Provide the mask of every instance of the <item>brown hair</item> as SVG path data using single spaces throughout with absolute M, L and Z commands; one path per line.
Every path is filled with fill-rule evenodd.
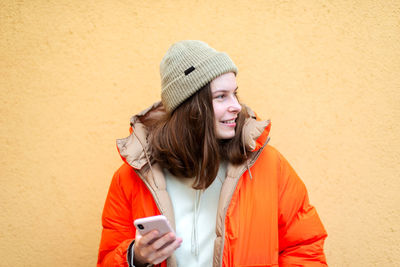
M 238 115 L 235 135 L 232 139 L 224 140 L 218 140 L 216 136 L 214 114 L 210 84 L 208 84 L 201 89 L 183 103 L 170 114 L 166 114 L 162 118 L 147 125 L 150 133 L 149 138 L 151 149 L 152 162 L 158 163 L 176 177 L 196 178 L 192 186 L 195 189 L 205 189 L 213 182 L 217 174 L 221 160 L 226 160 L 234 164 L 241 164 L 247 159 L 242 142 L 242 130 L 245 120 L 248 115 L 244 107 Z

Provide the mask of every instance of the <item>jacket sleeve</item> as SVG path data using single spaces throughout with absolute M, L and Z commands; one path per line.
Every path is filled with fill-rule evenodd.
M 323 249 L 324 240 L 328 236 L 314 207 L 310 205 L 306 188 L 304 184 L 297 175 L 293 169 L 283 156 L 279 154 L 280 169 L 279 192 L 279 266 L 327 266 L 326 260 Z
M 103 226 L 98 258 L 97 267 L 104 266 L 128 266 L 127 261 L 127 249 L 134 239 L 135 233 L 132 219 L 131 206 L 128 196 L 127 188 L 122 186 L 121 179 L 121 167 L 114 175 L 110 186 L 103 211 L 102 220 L 102 226 Z

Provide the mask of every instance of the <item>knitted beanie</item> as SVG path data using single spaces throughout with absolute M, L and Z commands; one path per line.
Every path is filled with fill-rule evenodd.
M 227 72 L 233 72 L 237 75 L 237 67 L 226 53 L 217 51 L 202 41 L 190 40 L 186 40 L 175 43 L 171 46 L 163 58 L 160 64 L 161 88 L 162 89 L 161 96 L 162 102 L 167 112 L 171 112 L 187 99 L 194 94 L 204 86 L 215 78 Z

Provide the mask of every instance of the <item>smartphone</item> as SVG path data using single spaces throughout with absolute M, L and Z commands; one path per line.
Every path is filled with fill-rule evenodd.
M 144 235 L 149 232 L 153 230 L 157 230 L 159 232 L 159 236 L 161 236 L 169 232 L 174 232 L 167 219 L 164 215 L 156 215 L 158 216 L 153 216 L 137 219 L 134 222 L 135 228 L 139 231 L 141 235 Z

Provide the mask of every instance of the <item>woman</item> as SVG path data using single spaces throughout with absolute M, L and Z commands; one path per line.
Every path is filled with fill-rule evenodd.
M 236 81 L 237 68 L 226 53 L 218 52 L 201 41 L 182 41 L 171 45 L 160 65 L 162 85 L 161 101 L 131 119 L 131 136 L 117 141 L 118 150 L 125 163 L 117 170 L 112 180 L 103 213 L 103 229 L 97 266 L 147 266 L 153 264 L 166 266 L 327 266 L 322 246 L 327 234 L 315 210 L 309 203 L 306 188 L 284 157 L 275 149 L 267 144 L 270 127 L 269 121 L 260 121 L 252 110 L 239 103 L 236 94 L 238 88 Z M 156 230 L 143 236 L 136 232 L 133 223 L 135 219 L 159 214 L 165 214 L 175 231 L 158 238 Z

